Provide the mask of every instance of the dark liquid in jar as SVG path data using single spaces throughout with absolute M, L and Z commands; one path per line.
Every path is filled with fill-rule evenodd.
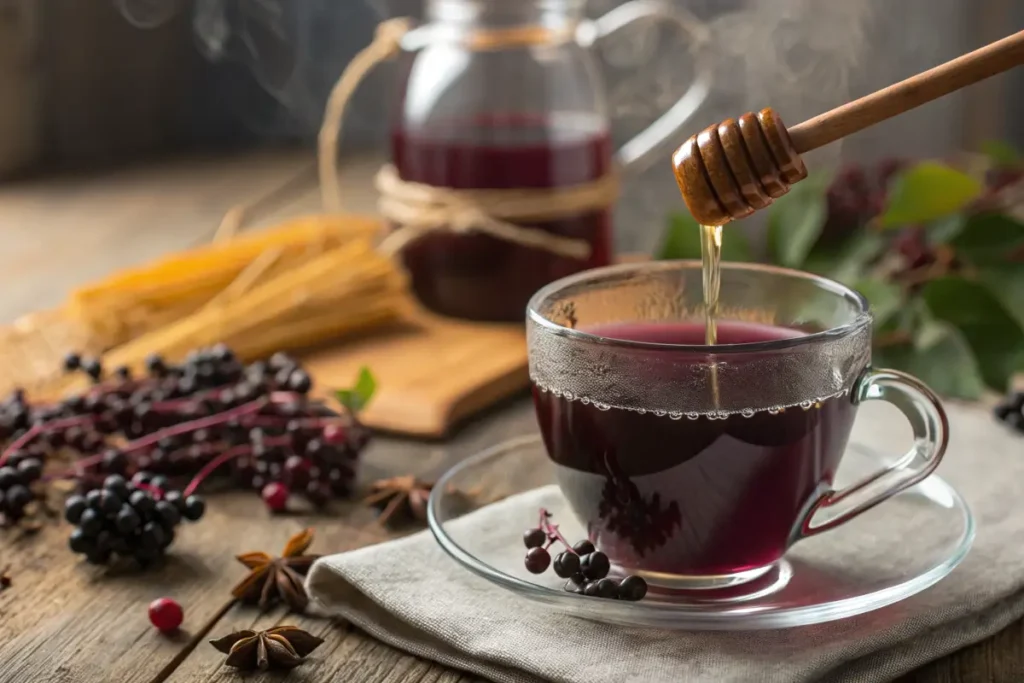
M 575 118 L 572 125 L 513 117 L 490 116 L 421 131 L 394 130 L 392 136 L 392 159 L 402 179 L 438 187 L 466 189 L 558 188 L 597 180 L 610 170 L 612 151 L 607 130 Z M 610 264 L 612 248 L 610 207 L 561 219 L 527 224 L 553 234 L 583 240 L 591 245 L 591 258 L 584 260 L 563 257 L 538 249 L 524 247 L 480 233 L 458 235 L 437 230 L 407 245 L 403 253 L 413 289 L 422 303 L 436 312 L 453 317 L 491 321 L 523 321 L 528 300 L 537 289 L 554 280 L 585 269 Z

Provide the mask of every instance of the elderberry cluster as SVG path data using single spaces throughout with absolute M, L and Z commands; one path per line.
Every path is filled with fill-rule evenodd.
M 550 513 L 542 510 L 539 526 L 524 531 L 523 542 L 528 549 L 525 560 L 527 570 L 535 574 L 544 573 L 552 563 L 549 547 L 559 542 L 566 548 L 554 557 L 553 568 L 556 575 L 567 580 L 564 586 L 565 591 L 593 597 L 631 601 L 639 601 L 646 595 L 648 588 L 646 581 L 641 577 L 630 575 L 618 580 L 609 577 L 610 563 L 608 556 L 597 549 L 590 540 L 582 540 L 571 546 L 562 536 L 557 526 L 550 523 Z
M 76 526 L 69 538 L 69 546 L 73 552 L 85 555 L 87 561 L 93 564 L 107 564 L 113 557 L 132 558 L 142 566 L 146 566 L 160 559 L 175 538 L 175 529 L 183 519 L 193 522 L 198 521 L 205 513 L 205 502 L 196 495 L 184 496 L 181 492 L 168 490 L 168 480 L 140 472 L 130 481 L 119 475 L 110 475 L 99 489 L 90 490 L 87 494 L 71 496 L 65 501 L 64 518 Z
M 35 458 L 22 457 L 18 458 L 10 458 L 4 466 L 0 468 L 0 527 L 15 524 L 26 516 L 26 509 L 36 498 L 35 488 L 42 476 L 43 470 L 42 462 Z
M 258 491 L 271 511 L 281 511 L 299 497 L 318 507 L 352 492 L 359 455 L 369 440 L 369 432 L 349 410 L 339 414 L 309 395 L 313 380 L 299 362 L 283 353 L 249 364 L 242 363 L 228 347 L 219 345 L 190 353 L 179 365 L 154 354 L 137 376 L 125 366 L 107 372 L 100 361 L 69 353 L 63 364 L 68 372 L 84 373 L 91 381 L 88 389 L 54 404 L 30 405 L 19 391 L 0 406 L 0 442 L 7 442 L 0 455 L 0 468 L 31 459 L 49 467 L 47 460 L 71 461 L 72 468 L 52 476 L 75 480 L 82 495 L 100 486 L 111 474 L 131 479 L 140 472 L 166 477 L 178 488 L 212 478 L 224 484 Z
M 1024 435 L 1024 391 L 1011 392 L 1012 393 L 994 409 L 994 413 L 996 418 L 1012 429 Z

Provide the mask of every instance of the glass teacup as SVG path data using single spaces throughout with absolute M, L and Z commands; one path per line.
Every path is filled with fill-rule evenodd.
M 723 264 L 717 346 L 704 345 L 701 265 L 696 262 L 661 262 L 610 266 L 568 277 L 543 288 L 531 300 L 527 315 L 530 373 L 540 428 L 564 495 L 592 539 L 622 571 L 641 574 L 655 584 L 690 589 L 716 588 L 748 582 L 769 572 L 793 543 L 839 525 L 927 477 L 939 463 L 947 444 L 948 423 L 938 398 L 918 380 L 898 371 L 870 369 L 872 319 L 865 298 L 837 282 L 806 273 L 753 264 Z M 913 428 L 914 447 L 895 464 L 841 491 L 831 487 L 860 403 L 877 398 L 903 411 Z

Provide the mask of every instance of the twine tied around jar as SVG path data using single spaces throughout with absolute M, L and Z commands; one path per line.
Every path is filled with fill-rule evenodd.
M 561 236 L 517 223 L 552 221 L 587 212 L 606 209 L 616 201 L 620 187 L 618 174 L 613 171 L 589 183 L 551 188 L 459 189 L 440 187 L 403 180 L 395 166 L 386 163 L 375 177 L 375 187 L 381 195 L 377 206 L 384 218 L 398 226 L 378 247 L 385 253 L 396 254 L 412 241 L 430 232 L 483 233 L 504 241 L 574 259 L 587 260 L 592 248 L 586 240 Z M 412 21 L 406 17 L 382 21 L 376 28 L 374 40 L 354 57 L 342 73 L 329 95 L 318 139 L 317 167 L 323 210 L 327 213 L 341 213 L 342 205 L 337 157 L 346 109 L 355 91 L 371 70 L 400 52 L 402 39 L 412 30 Z M 550 45 L 573 39 L 572 29 L 558 30 L 541 27 L 518 27 L 506 29 L 476 31 L 466 37 L 466 44 L 473 50 L 494 50 L 517 46 Z M 228 237 L 238 231 L 255 207 L 271 203 L 272 199 L 265 197 L 249 205 L 236 207 L 228 212 L 217 231 L 217 239 Z M 282 194 L 295 184 L 294 180 L 271 194 Z

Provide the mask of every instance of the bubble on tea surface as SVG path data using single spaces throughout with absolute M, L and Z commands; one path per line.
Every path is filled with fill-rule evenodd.
M 645 415 L 647 412 L 647 410 L 642 408 L 638 408 L 637 410 L 636 408 L 636 412 L 641 415 Z
M 585 396 L 580 398 L 580 402 L 584 405 L 589 405 L 591 402 L 590 398 Z
M 607 404 L 596 402 L 595 401 L 594 406 L 594 407 L 601 411 L 609 411 L 611 408 L 611 406 Z
M 755 415 L 755 411 L 750 408 L 745 408 L 741 410 L 741 415 L 746 418 L 751 418 Z
M 800 402 L 799 406 L 805 411 L 811 409 L 813 405 L 813 401 L 806 400 L 801 402 Z
M 784 412 L 784 408 L 778 407 L 772 407 L 774 408 L 769 408 L 767 411 L 769 415 L 776 415 L 780 414 Z
M 691 420 L 697 420 L 700 418 L 700 414 L 696 412 L 686 412 L 686 417 Z
M 671 411 L 668 414 L 669 418 L 673 420 L 681 420 L 683 416 L 683 412 Z
M 667 411 L 663 410 L 654 410 L 654 415 L 658 417 L 664 417 L 667 413 Z

